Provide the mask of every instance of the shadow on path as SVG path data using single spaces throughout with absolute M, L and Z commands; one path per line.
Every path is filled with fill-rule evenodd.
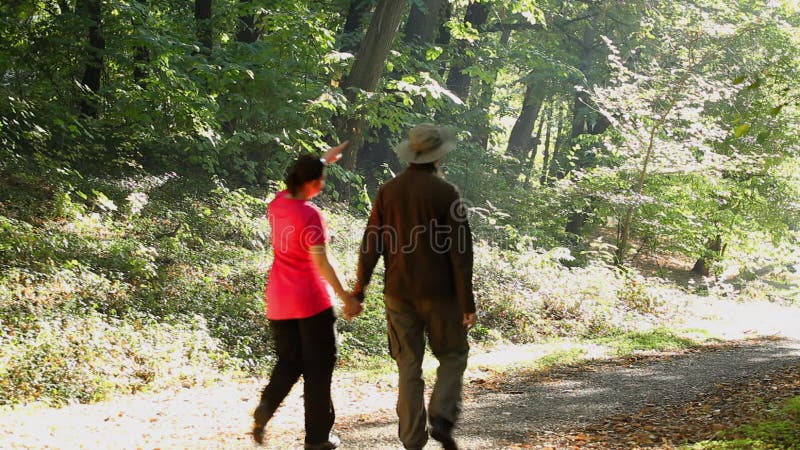
M 733 347 L 669 357 L 644 358 L 634 362 L 620 360 L 573 368 L 557 369 L 547 373 L 545 377 L 538 373 L 520 373 L 498 382 L 481 384 L 468 383 L 463 415 L 455 434 L 464 449 L 505 448 L 527 443 L 531 432 L 557 432 L 589 424 L 618 413 L 633 413 L 648 405 L 679 405 L 690 401 L 699 394 L 711 390 L 717 383 L 735 383 L 792 365 L 800 365 L 800 342 L 789 340 L 760 340 Z M 343 448 L 397 449 L 402 447 L 396 439 L 396 422 L 383 419 L 372 422 L 355 424 L 346 418 L 341 419 Z M 426 448 L 438 448 L 436 441 L 430 441 Z

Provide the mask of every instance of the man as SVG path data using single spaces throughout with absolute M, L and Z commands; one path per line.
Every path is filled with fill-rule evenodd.
M 422 370 L 426 334 L 433 353 L 439 362 L 436 380 L 428 407 L 431 437 L 439 441 L 445 449 L 458 449 L 451 432 L 460 412 L 463 376 L 467 363 L 468 349 L 467 332 L 476 322 L 476 310 L 472 288 L 473 253 L 471 233 L 465 210 L 456 187 L 444 180 L 438 172 L 439 160 L 456 146 L 455 132 L 450 129 L 429 124 L 421 124 L 412 129 L 408 139 L 394 148 L 400 159 L 409 163 L 408 168 L 379 188 L 362 242 L 354 296 L 363 301 L 364 293 L 379 258 L 384 256 L 385 274 L 384 292 L 390 351 L 398 366 L 399 386 L 397 409 L 399 422 L 398 435 L 406 449 L 421 449 L 428 439 Z

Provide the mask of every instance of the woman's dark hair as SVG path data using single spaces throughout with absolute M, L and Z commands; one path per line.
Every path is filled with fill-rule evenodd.
M 297 195 L 301 187 L 307 182 L 322 178 L 325 167 L 325 163 L 317 156 L 307 154 L 299 156 L 290 169 L 285 181 L 288 189 L 293 195 Z

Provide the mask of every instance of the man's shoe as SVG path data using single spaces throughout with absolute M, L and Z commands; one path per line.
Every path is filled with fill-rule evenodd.
M 459 450 L 456 442 L 452 436 L 453 423 L 445 419 L 437 417 L 432 417 L 430 420 L 431 427 L 430 432 L 431 437 L 441 443 L 444 450 Z
M 263 444 L 264 434 L 264 428 L 271 418 L 274 411 L 271 410 L 266 403 L 262 401 L 259 404 L 253 414 L 254 420 L 253 430 L 252 432 L 254 440 L 259 444 Z
M 335 449 L 339 446 L 341 442 L 339 438 L 335 434 L 331 433 L 327 441 L 320 443 L 311 444 L 307 443 L 304 445 L 304 449 L 309 450 L 324 450 Z

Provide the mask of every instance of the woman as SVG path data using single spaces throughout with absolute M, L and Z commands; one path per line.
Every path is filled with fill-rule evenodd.
M 300 157 L 292 166 L 286 180 L 287 190 L 280 192 L 267 208 L 271 227 L 274 262 L 269 273 L 265 298 L 266 314 L 273 332 L 277 361 L 268 384 L 263 390 L 260 402 L 254 413 L 253 436 L 256 442 L 263 443 L 265 426 L 302 373 L 304 379 L 305 449 L 330 449 L 338 447 L 338 438 L 330 433 L 335 416 L 330 393 L 332 373 L 336 359 L 335 315 L 328 289 L 328 284 L 344 303 L 343 314 L 347 319 L 361 312 L 362 305 L 345 291 L 326 254 L 327 235 L 321 212 L 308 201 L 319 194 L 325 186 L 325 170 L 327 165 L 338 160 L 348 142 L 344 142 L 326 153 L 322 158 L 306 155 Z

